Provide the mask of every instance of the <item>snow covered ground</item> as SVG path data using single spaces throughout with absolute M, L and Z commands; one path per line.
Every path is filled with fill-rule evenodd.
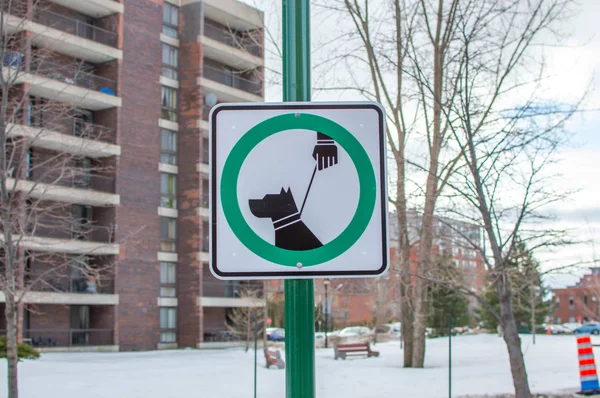
M 253 379 L 253 352 L 236 349 L 222 350 L 181 350 L 128 353 L 65 353 L 43 354 L 41 359 L 20 363 L 20 384 L 22 397 L 67 398 L 104 398 L 108 397 L 141 398 L 166 398 L 178 396 L 231 398 L 252 397 Z M 448 338 L 427 340 L 426 369 L 402 369 L 402 353 L 397 342 L 377 344 L 374 349 L 382 352 L 379 358 L 358 358 L 334 361 L 333 350 L 318 349 L 316 354 L 317 394 L 318 398 L 366 398 L 394 396 L 426 398 L 448 397 Z M 453 337 L 453 396 L 510 393 L 512 386 L 507 354 L 503 341 L 495 335 L 477 335 Z M 579 385 L 575 336 L 538 336 L 536 345 L 531 345 L 531 336 L 522 336 L 526 362 L 532 390 L 536 392 L 576 392 Z M 261 351 L 258 356 L 258 397 L 263 398 L 285 398 L 285 370 L 264 368 L 264 358 Z M 3 363 L 0 367 L 0 380 L 6 380 L 6 367 Z M 0 397 L 7 393 L 2 387 Z

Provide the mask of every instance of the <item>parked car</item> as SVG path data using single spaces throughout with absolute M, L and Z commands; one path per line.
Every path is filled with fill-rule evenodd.
M 569 323 L 566 323 L 562 324 L 563 327 L 568 329 L 571 332 L 569 333 L 573 333 L 575 329 L 579 328 L 583 325 L 581 323 L 573 322 Z
M 590 322 L 592 323 L 587 323 L 580 327 L 574 330 L 573 333 L 578 334 L 584 333 L 589 334 L 587 333 L 596 335 L 600 334 L 600 323 L 596 322 Z
M 285 341 L 285 330 L 282 328 L 276 328 L 275 330 L 271 331 L 267 338 L 270 341 Z
M 371 329 L 367 327 L 348 327 L 343 329 L 342 329 L 339 334 L 340 337 L 359 336 L 370 334 L 373 333 Z
M 397 322 L 389 324 L 391 326 L 392 330 L 392 337 L 395 338 L 399 338 L 401 334 L 401 324 L 400 322 Z
M 547 325 L 547 328 L 549 328 L 551 334 L 569 334 L 573 331 L 567 328 L 562 325 Z
M 389 337 L 391 339 L 397 339 L 399 338 L 401 333 L 400 328 L 400 323 L 397 323 L 393 324 L 387 324 L 379 325 L 374 328 L 375 333 L 379 335 L 385 335 Z
M 269 327 L 265 329 L 265 334 L 266 332 L 267 339 L 269 339 L 269 337 L 273 331 L 277 329 L 278 328 L 273 327 Z

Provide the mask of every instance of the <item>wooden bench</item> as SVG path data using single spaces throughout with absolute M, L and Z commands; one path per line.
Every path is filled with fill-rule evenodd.
M 378 351 L 374 351 L 370 349 L 370 344 L 367 342 L 363 343 L 345 344 L 339 344 L 334 347 L 334 360 L 340 358 L 345 360 L 347 355 L 365 355 L 368 357 L 378 357 L 380 353 Z
M 275 365 L 279 369 L 284 369 L 285 367 L 285 363 L 281 357 L 281 355 L 280 351 L 272 350 L 268 348 L 264 348 L 264 352 L 266 363 L 266 368 L 268 369 L 271 365 Z

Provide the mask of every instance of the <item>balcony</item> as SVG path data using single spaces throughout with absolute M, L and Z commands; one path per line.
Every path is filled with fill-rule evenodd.
M 101 110 L 121 106 L 121 98 L 115 96 L 116 82 L 113 80 L 82 71 L 72 65 L 61 65 L 48 61 L 33 60 L 30 72 L 26 71 L 25 64 L 21 62 L 20 56 L 16 54 L 9 59 L 5 58 L 2 70 L 5 79 L 14 80 L 15 84 L 29 83 L 28 95 L 45 98 L 54 101 L 69 103 L 75 106 L 92 110 Z
M 263 28 L 264 24 L 264 17 L 263 12 L 253 7 L 236 0 L 203 0 L 205 18 L 215 21 L 223 25 L 232 27 L 237 30 L 243 31 Z
M 20 241 L 20 247 L 26 250 L 31 250 L 45 252 L 65 253 L 70 254 L 99 255 L 118 255 L 120 248 L 119 244 L 103 242 L 93 242 L 76 239 L 62 239 L 34 236 L 27 236 L 21 237 L 15 234 L 14 239 Z M 4 240 L 4 235 L 0 233 L 0 240 Z
M 17 136 L 26 137 L 32 147 L 42 148 L 59 152 L 64 152 L 73 154 L 79 156 L 94 158 L 99 158 L 117 156 L 121 155 L 121 147 L 111 143 L 114 139 L 114 130 L 103 126 L 83 122 L 74 118 L 73 121 L 64 126 L 43 123 L 45 126 L 32 126 L 9 124 L 7 127 L 9 136 Z
M 24 341 L 43 351 L 97 351 L 114 352 L 118 351 L 118 347 L 114 343 L 114 333 L 112 329 L 24 329 Z
M 241 307 L 245 308 L 250 307 L 265 307 L 264 299 L 254 298 L 250 298 L 246 297 L 244 298 L 222 297 L 214 297 L 204 296 L 198 298 L 197 305 L 205 308 L 208 307 L 213 307 L 232 308 Z
M 6 182 L 8 190 L 13 191 L 24 192 L 30 197 L 42 200 L 97 206 L 115 206 L 120 204 L 120 196 L 115 194 L 114 181 L 114 177 L 110 177 L 97 175 L 92 175 L 85 178 L 68 181 L 61 181 L 58 183 L 32 181 L 30 180 L 20 180 L 16 181 L 12 178 L 7 178 Z
M 93 294 L 90 293 L 86 294 L 82 292 L 75 293 L 71 292 L 49 291 L 29 291 L 24 294 L 22 303 L 29 304 L 64 305 L 108 305 L 110 306 L 119 304 L 119 296 L 111 293 Z M 5 298 L 4 293 L 0 293 L 0 303 L 5 303 Z
M 264 65 L 261 52 L 261 48 L 256 42 L 257 38 L 253 38 L 250 33 L 244 33 L 240 34 L 235 31 L 218 27 L 205 22 L 203 30 L 203 35 L 198 38 L 203 46 L 203 53 L 205 57 L 239 69 L 253 69 Z
M 124 12 L 124 6 L 114 0 L 47 0 L 49 1 L 77 11 L 81 13 L 95 18 L 99 18 L 115 14 Z
M 236 74 L 226 70 L 213 67 L 208 65 L 204 65 L 203 72 L 203 76 L 198 78 L 198 83 L 203 89 L 204 93 L 215 93 L 220 102 L 259 102 L 263 101 L 262 94 L 262 87 L 261 82 L 248 80 Z
M 34 14 L 32 20 L 27 20 L 18 16 L 7 14 L 3 15 L 7 32 L 11 34 L 27 30 L 32 33 L 31 40 L 32 44 L 41 47 L 75 58 L 82 59 L 94 63 L 100 63 L 122 59 L 122 50 L 116 48 L 118 44 L 118 37 L 116 33 L 83 22 L 48 10 L 38 9 Z M 73 2 L 84 3 L 89 0 L 83 1 L 73 0 Z

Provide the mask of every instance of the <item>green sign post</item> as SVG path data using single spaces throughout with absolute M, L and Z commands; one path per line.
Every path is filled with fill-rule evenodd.
M 314 315 L 314 280 L 285 280 L 285 290 L 286 368 L 286 398 L 315 398 Z M 309 0 L 283 0 L 283 101 L 310 101 L 311 94 L 310 79 L 310 13 Z

